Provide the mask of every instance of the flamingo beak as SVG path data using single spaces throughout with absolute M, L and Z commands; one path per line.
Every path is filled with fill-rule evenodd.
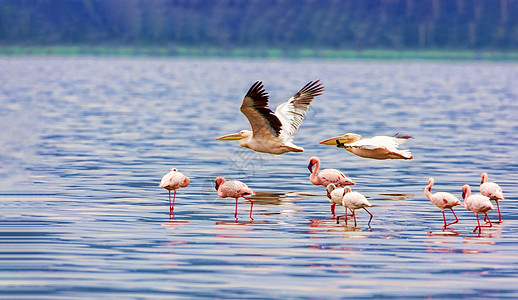
M 308 165 L 308 168 L 311 173 L 312 171 L 313 163 L 312 165 L 311 161 Z
M 354 180 L 350 179 L 349 180 L 349 184 L 347 185 L 355 185 L 356 183 Z
M 464 191 L 462 193 L 462 197 L 465 201 L 465 197 L 466 195 Z
M 346 143 L 349 141 L 343 136 L 338 136 L 336 137 L 330 138 L 320 142 L 319 144 L 328 145 L 335 145 L 335 147 L 338 143 L 336 142 L 342 143 L 340 144 Z
M 216 184 L 215 186 L 215 190 L 218 191 L 219 189 L 219 184 Z
M 329 191 L 327 191 L 327 196 L 330 200 L 331 198 L 331 196 Z
M 232 133 L 234 134 L 230 134 L 226 135 L 216 138 L 216 140 L 239 140 L 244 138 L 244 136 L 240 133 Z

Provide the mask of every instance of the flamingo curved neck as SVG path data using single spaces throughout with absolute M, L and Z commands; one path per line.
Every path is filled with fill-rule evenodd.
M 310 175 L 310 181 L 314 184 L 318 184 L 320 182 L 318 178 L 316 176 L 320 167 L 320 162 L 317 160 L 315 163 L 314 168 L 313 166 L 312 173 Z

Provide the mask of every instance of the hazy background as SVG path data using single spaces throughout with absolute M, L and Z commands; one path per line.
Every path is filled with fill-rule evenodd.
M 174 46 L 207 46 L 225 48 L 237 47 L 294 49 L 298 48 L 355 49 L 467 49 L 514 50 L 518 45 L 518 1 L 514 0 L 347 0 L 249 0 L 221 0 L 215 1 L 193 0 L 32 0 L 0 0 L 0 45 L 97 45 L 168 46 L 174 55 Z

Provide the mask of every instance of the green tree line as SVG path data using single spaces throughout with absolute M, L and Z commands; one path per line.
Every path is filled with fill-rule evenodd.
M 375 48 L 408 49 L 518 49 L 518 0 L 0 0 L 0 45 L 11 45 L 157 45 L 211 46 L 215 47 L 340 48 L 358 49 Z

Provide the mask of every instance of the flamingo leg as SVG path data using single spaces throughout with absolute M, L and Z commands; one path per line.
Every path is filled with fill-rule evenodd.
M 352 210 L 353 218 L 354 216 L 355 227 L 357 227 L 356 217 L 355 212 L 355 210 Z
M 338 216 L 336 217 L 337 221 L 336 223 L 339 224 L 339 219 L 340 217 L 344 217 L 344 218 L 347 222 L 347 207 L 345 207 L 345 214 L 341 216 Z
M 169 215 L 170 219 L 174 219 L 174 207 L 176 192 L 176 190 L 174 190 L 173 199 L 172 204 L 171 201 L 170 193 L 171 195 L 171 190 L 169 190 L 169 203 L 170 213 Z
M 452 207 L 451 210 L 456 220 L 450 223 L 445 225 L 445 228 L 448 226 L 459 222 L 459 220 L 454 211 Z
M 332 219 L 333 218 L 335 218 L 336 217 L 335 212 L 336 203 L 332 203 L 331 206 Z
M 499 222 L 501 222 L 501 215 L 499 205 L 498 199 L 495 200 L 495 201 L 497 205 L 498 212 Z
M 442 211 L 444 223 L 443 228 L 445 229 L 447 226 L 445 215 L 445 213 L 443 209 Z
M 478 213 L 476 213 L 477 222 L 478 224 L 472 232 L 473 232 L 474 234 L 477 229 L 479 230 L 479 235 L 481 232 L 481 228 L 478 216 Z
M 250 219 L 253 220 L 254 220 L 252 216 L 252 211 L 254 202 L 252 202 L 254 201 L 248 198 L 243 196 L 243 198 L 251 202 L 250 211 Z
M 488 214 L 487 216 L 487 211 L 485 214 L 485 218 L 487 218 L 489 225 L 490 226 L 485 225 L 487 226 L 482 226 L 485 227 L 492 227 L 492 224 L 490 220 Z
M 369 228 L 370 226 L 370 224 L 373 217 L 373 214 L 370 212 L 364 207 L 364 210 L 368 213 L 370 214 L 370 219 L 368 223 Z
M 234 215 L 236 222 L 238 221 L 237 214 L 238 198 L 235 198 L 235 213 Z

